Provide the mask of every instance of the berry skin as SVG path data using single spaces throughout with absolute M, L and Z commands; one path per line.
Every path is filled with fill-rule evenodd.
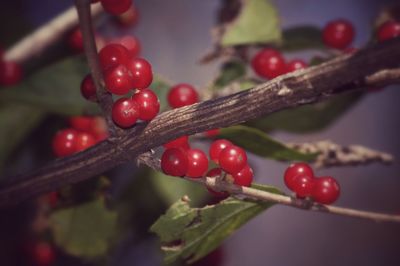
M 307 175 L 299 175 L 295 177 L 294 177 L 292 181 L 293 190 L 296 194 L 296 196 L 302 198 L 312 196 L 315 178 Z
M 187 150 L 188 162 L 188 169 L 186 174 L 188 177 L 195 178 L 199 178 L 203 176 L 207 171 L 208 167 L 208 159 L 206 154 L 202 151 L 198 149 L 189 149 L 191 150 Z
M 286 64 L 284 59 L 281 53 L 274 49 L 269 48 L 265 48 L 257 53 L 253 58 L 251 62 L 252 67 L 255 72 L 260 76 L 268 79 L 272 79 L 283 74 L 285 74 L 286 70 Z
M 77 130 L 71 129 L 65 129 L 57 132 L 53 139 L 52 145 L 54 154 L 58 157 L 63 157 L 71 155 L 76 152 L 76 138 L 78 134 Z
M 32 253 L 32 260 L 34 261 L 35 265 L 42 266 L 48 266 L 52 265 L 55 260 L 56 256 L 54 249 L 51 245 L 45 242 L 38 242 L 33 246 Z
M 234 184 L 241 186 L 245 186 L 247 187 L 251 186 L 251 182 L 252 184 L 254 174 L 252 169 L 251 169 L 249 165 L 246 165 L 243 169 L 236 173 L 231 176 L 234 178 Z
M 83 151 L 96 144 L 96 139 L 92 134 L 84 132 L 80 133 L 78 133 L 76 137 L 75 151 L 78 152 L 79 152 Z
M 139 13 L 137 8 L 132 4 L 132 6 L 125 12 L 117 17 L 117 20 L 121 26 L 127 27 L 131 27 L 137 24 L 137 23 L 139 19 Z
M 314 180 L 314 184 L 312 192 L 312 198 L 317 202 L 323 204 L 331 204 L 337 200 L 340 194 L 340 187 L 338 183 L 334 178 L 327 176 L 325 177 L 321 177 L 317 178 Z
M 103 70 L 120 65 L 127 65 L 129 61 L 129 51 L 123 45 L 114 43 L 111 43 L 102 48 L 99 53 L 99 59 Z
M 213 138 L 220 134 L 220 129 L 219 128 L 210 130 L 204 132 L 204 134 L 206 137 Z
M 182 83 L 183 84 L 178 84 L 172 87 L 169 92 L 167 97 L 169 105 L 173 108 L 177 108 L 189 105 L 191 105 L 198 102 L 199 97 L 197 92 L 196 91 L 192 86 L 188 84 Z
M 16 84 L 20 82 L 23 76 L 23 72 L 21 66 L 15 62 L 11 61 L 2 61 L 4 62 L 0 62 L 0 85 L 7 86 L 11 86 Z
M 354 39 L 355 33 L 352 23 L 346 20 L 342 19 L 331 21 L 324 27 L 323 32 L 323 41 L 326 46 L 333 48 L 340 49 L 344 49 L 350 45 Z
M 227 147 L 221 151 L 218 158 L 220 167 L 226 172 L 232 174 L 238 173 L 239 172 L 246 166 L 247 162 L 247 157 L 246 152 L 241 148 L 233 145 L 228 147 Z
M 168 149 L 173 148 L 177 148 L 186 150 L 190 149 L 189 143 L 188 140 L 188 136 L 183 136 L 167 143 L 163 144 L 164 148 Z
M 139 107 L 135 101 L 134 101 L 130 98 L 120 98 L 113 104 L 112 111 L 112 118 L 115 124 L 122 128 L 127 128 L 132 126 L 135 124 L 139 117 Z
M 139 89 L 143 89 L 149 87 L 153 79 L 152 68 L 149 62 L 142 58 L 132 58 L 128 65 L 128 67 L 132 75 L 133 79 L 133 84 L 134 88 Z
M 77 28 L 71 32 L 68 37 L 67 44 L 68 42 L 68 45 L 72 51 L 80 53 L 84 51 L 83 38 L 82 34 L 79 28 Z
M 289 61 L 287 64 L 287 72 L 293 72 L 297 70 L 307 68 L 307 63 L 300 59 L 296 59 Z
M 107 90 L 111 93 L 118 95 L 124 95 L 128 93 L 133 87 L 133 81 L 130 73 L 127 67 L 123 65 L 119 65 L 108 68 L 105 72 L 104 75 L 104 79 Z
M 219 162 L 219 156 L 222 150 L 223 150 L 227 147 L 233 146 L 233 145 L 230 141 L 223 139 L 218 139 L 220 140 L 215 140 L 210 146 L 209 151 L 209 155 L 212 161 L 213 161 L 218 164 Z
M 101 3 L 105 11 L 111 14 L 115 15 L 119 15 L 125 12 L 130 8 L 132 4 L 132 0 L 101 0 Z
M 154 92 L 149 89 L 143 89 L 137 93 L 132 96 L 132 98 L 139 106 L 139 119 L 145 121 L 149 121 L 156 117 L 160 109 L 160 104 L 157 96 Z
M 377 33 L 377 37 L 380 42 L 384 41 L 400 36 L 400 22 L 394 21 L 387 21 L 380 26 Z
M 173 148 L 165 150 L 161 158 L 161 167 L 164 173 L 168 175 L 175 176 L 181 176 L 181 177 L 185 176 L 188 170 L 188 157 L 185 151 L 181 149 Z
M 69 123 L 73 129 L 80 131 L 89 131 L 92 129 L 94 121 L 93 122 L 93 117 L 87 116 L 74 116 L 69 119 Z
M 224 191 L 217 191 L 211 188 L 206 185 L 207 190 L 212 194 L 217 197 L 222 198 L 228 197 L 229 195 L 229 193 Z M 221 176 L 222 170 L 221 168 L 213 168 L 207 172 L 205 176 L 208 177 L 213 177 L 215 178 Z
M 80 89 L 81 91 L 82 96 L 86 99 L 92 101 L 96 101 L 97 98 L 96 93 L 96 88 L 92 77 L 91 74 L 87 74 L 81 83 Z
M 295 190 L 298 186 L 296 178 L 298 177 L 307 176 L 311 178 L 314 178 L 314 174 L 312 169 L 308 164 L 304 163 L 294 163 L 289 166 L 286 170 L 284 174 L 284 181 L 287 187 L 291 190 L 295 192 L 298 192 Z
M 136 57 L 140 54 L 141 48 L 140 40 L 133 36 L 125 36 L 125 37 L 120 38 L 118 42 L 125 47 L 126 47 L 129 52 L 131 57 Z

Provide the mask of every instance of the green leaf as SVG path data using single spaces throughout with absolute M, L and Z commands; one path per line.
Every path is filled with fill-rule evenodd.
M 58 210 L 51 214 L 50 221 L 55 243 L 67 253 L 73 256 L 81 257 L 87 259 L 93 259 L 105 255 L 109 247 L 109 243 L 116 232 L 116 226 L 117 216 L 115 212 L 106 208 L 102 199 L 91 201 L 77 206 L 65 209 Z
M 154 75 L 152 83 L 150 87 L 158 97 L 160 104 L 160 113 L 168 108 L 167 98 L 167 95 L 172 84 L 165 79 L 158 75 Z
M 8 104 L 0 105 L 0 171 L 5 161 L 14 150 L 26 137 L 43 119 L 45 115 L 45 112 L 35 107 L 23 105 L 17 103 Z
M 281 34 L 278 15 L 276 9 L 270 1 L 266 0 L 248 0 L 246 1 L 242 1 L 242 7 L 238 15 L 232 23 L 228 25 L 221 39 L 221 45 L 225 47 L 229 46 L 251 44 L 256 44 L 275 43 L 281 41 Z
M 208 206 L 201 208 L 191 208 L 187 202 L 180 200 L 170 207 L 166 214 L 160 217 L 153 225 L 150 230 L 159 236 L 161 243 L 161 248 L 165 253 L 165 262 L 169 264 L 179 259 L 191 263 L 203 257 L 216 248 L 229 236 L 244 224 L 256 216 L 260 213 L 273 205 L 273 203 L 257 202 L 246 200 L 241 200 L 229 198 L 216 205 Z
M 281 111 L 267 116 L 267 117 L 252 121 L 247 124 L 265 131 L 266 130 L 281 130 L 296 133 L 306 133 L 313 132 L 324 129 L 333 123 L 347 111 L 362 99 L 363 93 L 357 92 L 356 93 L 346 94 L 337 96 L 330 100 L 311 105 L 307 105 L 288 110 Z
M 313 26 L 307 25 L 303 25 L 305 26 L 300 26 L 292 27 L 283 31 L 283 40 L 281 49 L 287 51 L 293 51 L 309 49 L 325 49 L 324 45 L 321 38 L 321 32 L 320 28 Z
M 80 89 L 80 83 L 88 71 L 86 64 L 81 57 L 73 57 L 45 68 L 33 74 L 17 85 L 11 88 L 2 89 L 0 92 L 0 101 L 5 102 L 16 102 L 23 103 L 39 107 L 46 111 L 66 115 L 78 115 L 86 112 L 95 114 L 99 112 L 97 105 L 86 100 L 81 96 Z
M 185 195 L 189 196 L 192 200 L 192 204 L 196 206 L 202 204 L 209 194 L 203 187 L 193 182 L 190 182 L 184 179 L 180 179 L 178 178 L 165 175 L 162 173 L 157 171 L 153 171 L 150 178 L 157 193 L 159 197 L 161 197 L 166 204 L 166 206 L 169 206 Z
M 237 145 L 259 156 L 270 158 L 278 160 L 289 160 L 310 161 L 315 158 L 316 154 L 304 154 L 297 151 L 289 148 L 283 144 L 273 139 L 266 134 L 262 131 L 255 128 L 248 127 L 244 126 L 235 126 L 227 128 L 221 129 L 221 133 L 217 137 L 227 139 L 231 141 Z
M 244 63 L 241 61 L 235 60 L 225 63 L 222 67 L 221 72 L 217 79 L 215 80 L 214 85 L 214 89 L 218 89 L 222 88 L 235 80 L 242 77 L 246 74 L 246 67 Z

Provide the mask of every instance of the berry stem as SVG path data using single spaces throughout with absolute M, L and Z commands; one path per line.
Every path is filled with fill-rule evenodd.
M 77 9 L 80 27 L 82 34 L 85 53 L 91 72 L 92 76 L 96 89 L 97 98 L 100 106 L 101 106 L 107 124 L 111 139 L 115 139 L 121 133 L 121 129 L 117 128 L 113 122 L 111 116 L 113 101 L 111 94 L 106 91 L 102 72 L 96 46 L 95 39 L 92 22 L 91 7 L 91 0 L 75 0 L 75 4 Z

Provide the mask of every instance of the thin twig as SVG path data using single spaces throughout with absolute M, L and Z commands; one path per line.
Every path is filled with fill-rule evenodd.
M 36 30 L 11 47 L 4 55 L 5 59 L 22 63 L 34 57 L 38 57 L 51 45 L 62 37 L 69 30 L 78 25 L 78 18 L 75 7 L 71 7 Z M 92 10 L 92 16 L 100 15 L 103 10 L 100 4 L 94 4 Z
M 89 66 L 90 67 L 93 80 L 96 87 L 98 101 L 102 109 L 110 134 L 111 139 L 115 138 L 122 131 L 116 127 L 112 120 L 111 116 L 111 112 L 113 103 L 112 95 L 108 93 L 105 87 L 102 70 L 100 65 L 96 46 L 95 39 L 92 22 L 92 18 L 90 10 L 91 6 L 91 0 L 75 0 L 75 4 L 78 12 L 79 22 L 82 34 L 85 52 Z

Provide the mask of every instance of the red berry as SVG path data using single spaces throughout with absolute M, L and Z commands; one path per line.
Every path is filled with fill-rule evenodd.
M 71 32 L 68 37 L 68 44 L 71 50 L 75 52 L 79 52 L 79 53 L 84 51 L 83 38 L 82 34 L 79 28 L 77 28 Z
M 175 176 L 185 176 L 188 170 L 188 157 L 185 151 L 184 150 L 175 148 L 173 148 L 165 150 L 161 158 L 161 167 L 164 173 L 168 175 Z
M 32 255 L 32 259 L 36 265 L 41 266 L 47 266 L 52 265 L 55 260 L 55 253 L 54 249 L 49 243 L 43 242 L 38 242 L 33 246 Z
M 130 62 L 129 63 L 128 67 L 131 72 L 133 79 L 133 84 L 134 88 L 139 89 L 143 89 L 149 87 L 152 81 L 153 77 L 152 70 L 151 66 L 149 62 L 142 58 L 132 58 Z
M 104 79 L 107 90 L 111 93 L 118 95 L 124 95 L 128 93 L 133 87 L 133 80 L 131 76 L 131 74 L 128 69 L 125 65 L 118 65 L 109 68 L 105 71 L 104 75 Z
M 354 39 L 355 33 L 352 23 L 346 20 L 342 19 L 331 21 L 324 27 L 323 32 L 323 41 L 326 46 L 333 48 L 340 49 L 344 49 L 350 45 Z
M 206 185 L 207 190 L 212 194 L 217 197 L 222 198 L 228 197 L 229 195 L 229 193 L 224 191 L 217 191 L 212 188 L 211 188 Z M 221 176 L 222 170 L 221 168 L 213 168 L 206 173 L 206 177 L 213 177 L 215 178 Z
M 157 96 L 154 92 L 149 89 L 145 89 L 141 90 L 132 96 L 132 98 L 139 106 L 139 119 L 143 120 L 144 121 L 149 121 L 156 117 L 160 109 L 160 104 Z
M 129 52 L 131 57 L 137 57 L 140 53 L 141 49 L 140 40 L 133 36 L 124 36 L 126 37 L 122 37 L 118 42 L 125 47 L 126 47 Z
M 340 187 L 338 183 L 334 178 L 327 176 L 325 177 L 321 177 L 317 178 L 314 180 L 314 184 L 312 192 L 312 198 L 317 202 L 323 204 L 331 204 L 337 200 L 340 194 Z
M 252 184 L 254 174 L 252 169 L 251 169 L 249 165 L 246 165 L 243 169 L 236 173 L 232 175 L 234 179 L 234 184 L 241 186 L 245 186 L 247 187 L 251 186 L 251 182 Z
M 188 140 L 188 136 L 183 136 L 167 143 L 163 144 L 164 148 L 168 149 L 173 148 L 181 148 L 185 150 L 191 149 L 190 148 Z
M 223 150 L 227 147 L 232 146 L 234 145 L 229 141 L 224 139 L 218 139 L 220 140 L 215 140 L 211 145 L 209 149 L 209 155 L 212 161 L 213 161 L 218 164 L 219 162 L 219 156 L 222 150 Z
M 116 125 L 123 128 L 127 128 L 132 126 L 135 124 L 139 117 L 139 107 L 135 101 L 134 101 L 130 98 L 120 98 L 113 104 L 112 111 L 112 118 Z
M 120 65 L 127 65 L 129 61 L 130 56 L 129 55 L 129 51 L 123 45 L 114 43 L 111 43 L 102 48 L 99 53 L 99 59 L 103 70 Z
M 380 26 L 378 30 L 377 35 L 379 41 L 384 41 L 400 36 L 400 22 L 394 21 L 387 21 Z
M 240 171 L 246 166 L 247 162 L 247 157 L 246 152 L 241 148 L 233 145 L 227 147 L 221 151 L 218 158 L 220 167 L 226 172 L 232 174 L 238 173 Z
M 210 130 L 204 132 L 205 136 L 210 137 L 208 138 L 212 138 L 218 135 L 219 133 L 220 135 L 220 129 L 216 128 L 218 129 L 214 129 Z
M 289 166 L 286 170 L 284 174 L 284 181 L 287 187 L 291 190 L 295 192 L 295 188 L 297 187 L 297 182 L 296 178 L 299 176 L 307 176 L 313 178 L 314 178 L 314 174 L 312 169 L 308 164 L 304 163 L 294 163 Z
M 253 58 L 251 62 L 253 70 L 260 76 L 268 79 L 272 79 L 285 73 L 286 71 L 286 64 L 284 59 L 281 53 L 274 49 L 269 48 L 265 48 L 257 53 Z
M 16 84 L 21 81 L 23 74 L 23 72 L 21 66 L 15 62 L 11 61 L 4 61 L 0 62 L 0 85 L 7 86 L 15 85 Z
M 132 6 L 125 12 L 117 17 L 117 19 L 121 26 L 129 27 L 133 26 L 137 24 L 139 18 L 139 14 L 137 9 L 132 3 Z
M 81 83 L 80 89 L 81 91 L 81 93 L 85 99 L 92 101 L 96 101 L 96 88 L 93 80 L 91 74 L 87 74 Z
M 208 159 L 206 154 L 202 151 L 198 149 L 189 149 L 191 150 L 187 150 L 188 161 L 188 165 L 187 176 L 193 178 L 199 178 L 203 176 L 206 172 L 208 168 Z
M 307 175 L 299 175 L 295 177 L 294 176 L 292 186 L 293 184 L 293 191 L 297 194 L 295 195 L 301 198 L 312 196 L 315 178 Z
M 101 3 L 105 11 L 106 11 L 111 14 L 115 15 L 119 15 L 125 12 L 129 9 L 132 4 L 132 0 L 101 0 Z
M 306 68 L 308 66 L 307 63 L 300 59 L 293 59 L 287 63 L 287 72 L 291 72 L 302 69 Z
M 93 117 L 87 116 L 74 116 L 69 119 L 69 123 L 71 126 L 73 128 L 80 131 L 89 131 L 92 129 L 93 125 Z
M 65 129 L 57 132 L 53 139 L 52 145 L 54 154 L 58 157 L 62 157 L 71 155 L 71 154 L 75 153 L 76 149 L 75 150 L 76 144 L 76 138 L 78 134 L 77 130 L 71 129 Z
M 92 134 L 84 132 L 80 133 L 79 132 L 77 136 L 76 137 L 76 141 L 75 148 L 76 152 L 80 152 L 83 151 L 96 144 L 96 139 Z
M 198 102 L 199 99 L 198 94 L 195 89 L 191 85 L 183 83 L 182 84 L 178 84 L 172 87 L 169 92 L 167 97 L 169 105 L 173 108 L 177 108 L 193 104 Z

